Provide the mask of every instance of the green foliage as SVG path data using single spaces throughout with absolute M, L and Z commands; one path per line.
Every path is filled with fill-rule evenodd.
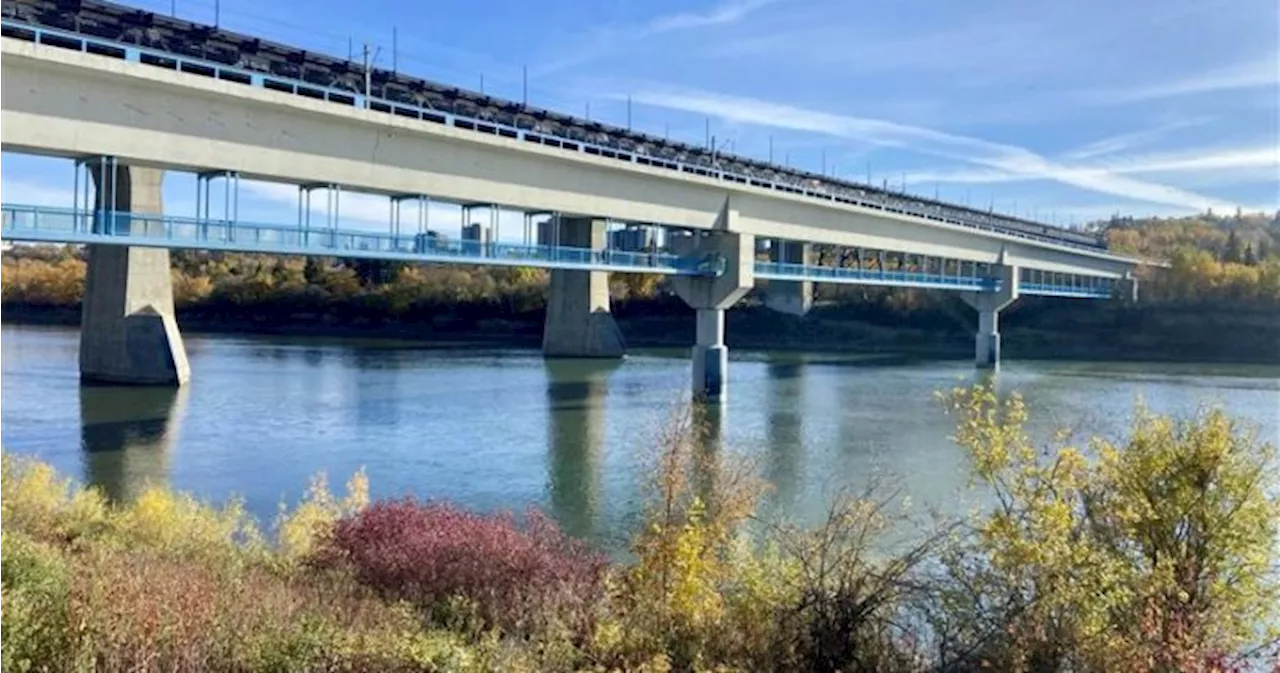
M 70 581 L 69 570 L 57 550 L 20 532 L 5 532 L 0 547 L 0 643 L 0 670 L 7 672 L 43 671 L 47 662 L 57 659 L 68 648 L 70 633 L 67 608 Z

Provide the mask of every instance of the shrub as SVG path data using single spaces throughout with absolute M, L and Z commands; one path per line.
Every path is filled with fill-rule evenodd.
M 17 458 L 7 455 L 0 455 L 0 514 L 3 518 L 6 531 L 22 532 L 36 539 L 60 544 L 74 542 L 82 537 L 96 535 L 108 526 L 108 511 L 105 501 L 97 490 L 77 488 L 70 480 L 61 477 L 48 465 L 37 461 Z
M 317 560 L 321 566 L 345 565 L 362 582 L 390 598 L 407 600 L 440 619 L 438 608 L 454 596 L 468 600 L 485 625 L 525 634 L 543 630 L 559 622 L 578 630 L 589 625 L 591 611 L 602 592 L 605 558 L 564 535 L 545 516 L 531 511 L 522 526 L 509 515 L 482 515 L 465 512 L 449 505 L 405 500 L 377 503 L 338 522 Z
M 763 487 L 748 463 L 724 457 L 712 443 L 702 406 L 685 407 L 668 425 L 657 443 L 648 472 L 651 476 L 645 492 L 644 519 L 631 544 L 637 562 L 622 573 L 613 593 L 613 606 L 617 610 L 621 637 L 613 639 L 613 655 L 626 667 L 640 666 L 659 658 L 668 659 L 675 668 L 697 667 L 730 655 L 724 646 L 733 639 L 723 632 L 729 618 L 727 601 L 742 559 L 738 535 L 753 510 Z
M 5 532 L 0 547 L 0 668 L 7 673 L 41 670 L 47 662 L 53 661 L 68 649 L 70 632 L 67 610 L 70 576 L 67 565 L 55 549 L 20 532 Z
M 1276 480 L 1275 447 L 1258 442 L 1219 410 L 1205 411 L 1180 423 L 1140 411 L 1125 442 L 1094 441 L 1088 453 L 1067 446 L 1043 456 L 1024 433 L 1025 408 L 1018 395 L 1001 402 L 989 385 L 953 391 L 946 399 L 960 416 L 956 441 L 970 456 L 973 475 L 996 499 L 994 510 L 976 520 L 972 534 L 946 557 L 951 580 L 941 593 L 946 621 L 939 629 L 947 657 L 974 663 L 984 661 L 1004 670 L 1206 670 L 1213 664 L 1233 664 L 1254 655 L 1259 638 L 1273 638 L 1280 619 L 1280 591 L 1275 576 L 1280 515 L 1280 484 Z
M 129 548 L 138 548 L 179 557 L 197 559 L 212 563 L 253 562 L 262 560 L 266 553 L 256 522 L 235 499 L 220 508 L 208 506 L 191 497 L 157 486 L 149 486 L 132 502 L 118 509 L 113 519 L 112 534 L 114 542 Z
M 331 535 L 334 524 L 343 517 L 357 513 L 368 504 L 368 480 L 363 471 L 359 471 L 347 482 L 347 496 L 340 500 L 329 492 L 325 475 L 321 474 L 314 478 L 302 502 L 291 512 L 282 504 L 276 522 L 276 550 L 278 559 L 288 564 L 307 558 L 317 550 L 317 543 Z

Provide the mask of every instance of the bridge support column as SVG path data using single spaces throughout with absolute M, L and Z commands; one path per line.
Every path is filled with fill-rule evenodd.
M 175 318 L 168 249 L 89 244 L 87 271 L 82 310 L 79 362 L 82 382 L 93 383 L 180 386 L 189 379 L 190 372 L 184 345 Z M 139 229 L 147 226 L 146 221 L 121 222 L 120 214 L 162 214 L 162 170 L 119 165 L 111 158 L 86 162 L 96 186 L 95 211 L 98 216 L 115 214 L 115 233 L 122 233 L 123 226 Z
M 625 340 L 611 313 L 607 272 L 553 269 L 551 275 L 543 338 L 543 354 L 548 357 L 622 358 L 625 354 Z M 605 221 L 588 218 L 560 218 L 556 233 L 559 246 L 604 250 L 606 232 Z
M 978 312 L 979 323 L 975 341 L 975 365 L 979 368 L 998 369 L 1000 358 L 1000 336 L 998 328 L 998 312 L 1013 303 L 1018 297 L 1019 269 L 1013 265 L 1001 264 L 994 267 L 992 280 L 995 286 L 988 291 L 962 293 L 961 298 Z
M 697 232 L 692 236 L 680 239 L 677 254 L 702 258 L 712 257 L 723 260 L 723 273 L 716 276 L 676 276 L 672 283 L 677 294 L 696 311 L 696 340 L 691 352 L 692 367 L 691 380 L 694 399 L 722 403 L 727 400 L 728 376 L 728 349 L 725 343 L 724 311 L 748 293 L 754 284 L 754 236 L 729 231 L 736 212 L 725 205 L 714 230 Z
M 770 280 L 765 294 L 764 303 L 767 308 L 779 312 L 799 316 L 805 316 L 813 305 L 813 283 L 808 281 L 799 282 Z M 776 263 L 795 264 L 812 264 L 812 250 L 809 244 L 799 242 L 774 239 L 770 249 L 770 260 Z
M 1137 303 L 1139 298 L 1139 282 L 1132 271 L 1128 271 L 1123 278 L 1117 280 L 1115 286 L 1115 292 L 1119 299 L 1125 302 L 1132 303 Z

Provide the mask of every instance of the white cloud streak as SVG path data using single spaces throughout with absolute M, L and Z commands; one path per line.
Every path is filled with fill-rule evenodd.
M 1064 159 L 1079 160 L 1114 154 L 1148 143 L 1165 136 L 1173 131 L 1198 125 L 1205 120 L 1179 120 L 1147 129 L 1107 137 L 1087 144 L 1080 148 L 1065 154 Z
M 963 161 L 1025 180 L 1051 180 L 1094 192 L 1199 211 L 1209 208 L 1234 208 L 1235 204 L 1174 187 L 1124 176 L 1105 169 L 1076 167 L 1054 161 L 1024 148 L 887 121 L 826 113 L 753 99 L 689 90 L 649 90 L 633 96 L 633 100 L 644 104 L 712 116 L 737 122 L 824 134 Z
M 655 17 L 638 25 L 602 26 L 588 32 L 584 38 L 576 41 L 580 46 L 566 54 L 534 68 L 534 75 L 543 77 L 574 67 L 582 65 L 629 44 L 633 44 L 643 39 L 684 30 L 717 26 L 725 26 L 740 22 L 756 11 L 784 0 L 726 0 L 703 11 L 689 11 Z
M 1125 157 L 1071 167 L 1075 170 L 1117 175 L 1176 174 L 1229 171 L 1238 171 L 1237 175 L 1247 178 L 1268 177 L 1280 185 L 1280 148 L 1271 146 L 1249 148 L 1198 150 Z M 994 184 L 1032 180 L 1037 177 L 1004 170 L 982 169 L 962 169 L 954 170 L 914 172 L 908 175 L 909 182 L 922 183 Z
M 645 36 L 680 30 L 729 24 L 738 22 L 756 10 L 775 3 L 780 0 L 730 0 L 721 3 L 703 12 L 684 12 L 655 18 L 646 24 L 639 32 Z
M 1078 97 L 1081 101 L 1099 105 L 1122 105 L 1204 94 L 1219 94 L 1225 92 L 1280 87 L 1280 55 L 1274 53 L 1260 59 L 1200 73 L 1157 84 L 1124 88 L 1103 89 L 1083 93 Z

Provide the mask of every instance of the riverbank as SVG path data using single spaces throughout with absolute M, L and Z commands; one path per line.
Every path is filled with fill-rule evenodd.
M 1205 362 L 1248 364 L 1280 364 L 1280 313 L 1264 310 L 1207 310 L 1202 308 L 1149 305 L 1128 306 L 1079 301 L 1025 298 L 1001 315 L 1002 354 L 1010 359 Z M 727 343 L 733 349 L 898 355 L 936 359 L 971 358 L 973 319 L 966 307 L 940 302 L 937 308 L 903 315 L 873 308 L 835 304 L 820 305 L 804 318 L 776 313 L 754 303 L 727 312 Z M 400 319 L 368 312 L 318 311 L 282 313 L 270 307 L 258 312 L 251 307 L 195 308 L 179 309 L 179 328 L 188 333 L 246 333 L 291 336 L 394 339 L 452 346 L 474 344 L 528 348 L 539 348 L 543 326 L 543 312 L 535 310 L 501 316 L 472 309 L 434 314 L 425 319 Z M 614 311 L 628 345 L 633 348 L 685 348 L 694 338 L 692 313 L 680 303 L 658 299 L 621 303 Z M 9 302 L 0 306 L 0 319 L 3 323 L 79 327 L 79 307 L 35 306 Z
M 435 499 L 370 500 L 368 478 L 358 472 L 339 495 L 318 478 L 303 501 L 263 527 L 234 502 L 219 508 L 156 484 L 121 502 L 67 481 L 40 462 L 3 455 L 3 670 L 202 671 L 827 671 L 1020 670 L 1027 660 L 1057 670 L 1242 670 L 1275 664 L 1275 643 L 1257 648 L 1259 628 L 1277 619 L 1275 454 L 1217 410 L 1178 420 L 1140 414 L 1123 439 L 1092 444 L 1109 458 L 1090 462 L 1066 446 L 1047 449 L 1024 437 L 1025 409 L 1016 395 L 1000 401 L 989 386 L 953 390 L 945 401 L 973 479 L 1001 496 L 999 511 L 923 524 L 881 486 L 832 498 L 827 519 L 810 528 L 767 524 L 745 537 L 764 487 L 755 472 L 726 453 L 705 451 L 696 407 L 675 418 L 662 441 L 642 453 L 649 477 L 627 561 L 609 561 L 534 510 L 520 516 L 475 513 Z M 1149 568 L 1136 547 L 1194 574 Z M 1055 465 L 1040 464 L 1045 449 L 1060 457 Z M 1217 577 L 1233 578 L 1228 591 L 1217 590 Z M 1154 511 L 1153 517 L 1135 522 L 1133 512 Z M 1177 597 L 1204 590 L 1194 603 Z M 1181 545 L 1184 533 L 1203 543 Z M 1147 484 L 1167 485 L 1154 496 Z

